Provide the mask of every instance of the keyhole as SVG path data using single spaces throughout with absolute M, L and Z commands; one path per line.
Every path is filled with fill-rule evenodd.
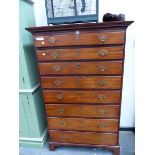
M 80 67 L 80 64 L 76 64 L 77 69 L 80 69 L 81 65 Z

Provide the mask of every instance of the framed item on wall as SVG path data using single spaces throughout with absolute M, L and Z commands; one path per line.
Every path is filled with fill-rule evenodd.
M 45 0 L 47 17 L 47 21 L 49 25 L 52 24 L 62 24 L 69 23 L 86 22 L 97 22 L 98 20 L 98 0 Z

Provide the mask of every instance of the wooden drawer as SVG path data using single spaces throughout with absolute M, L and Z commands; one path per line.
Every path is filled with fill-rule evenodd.
M 111 44 L 124 44 L 125 32 L 123 31 L 90 31 L 92 32 L 86 31 L 77 31 L 79 30 L 68 33 L 70 32 L 64 33 L 59 33 L 55 34 L 53 33 L 49 35 L 35 35 L 34 37 L 34 41 L 35 47 L 42 47 L 59 46 L 63 46 L 80 45 L 94 45 Z
M 48 117 L 47 120 L 48 124 L 48 128 L 51 130 L 67 130 L 84 131 L 88 131 L 105 132 L 118 132 L 118 129 L 119 123 L 118 119 L 95 119 L 77 118 L 56 118 Z
M 116 104 L 120 103 L 120 95 L 121 95 L 120 91 L 66 91 L 60 90 L 62 91 L 54 90 L 43 90 L 44 101 L 48 103 L 88 103 L 92 104 L 101 103 L 111 103 Z
M 51 49 L 37 50 L 37 55 L 38 61 L 51 60 L 87 60 L 94 59 L 98 60 L 103 59 L 101 60 L 116 59 L 122 59 L 124 55 L 123 56 L 123 51 L 124 47 L 122 46 L 118 46 L 120 47 L 105 47 L 81 48 L 62 49 Z
M 118 135 L 114 133 L 104 133 L 88 132 L 84 132 L 68 131 L 54 131 L 50 130 L 49 132 L 50 138 L 51 141 L 55 142 L 70 143 L 85 144 L 108 145 L 117 145 L 118 143 Z
M 65 88 L 82 89 L 116 89 L 120 89 L 121 87 L 121 76 L 91 76 L 83 77 L 85 76 L 68 77 L 60 77 L 56 76 L 58 77 L 41 77 L 41 82 L 42 88 Z
M 97 118 L 119 118 L 120 110 L 120 106 L 118 105 L 82 105 L 64 104 L 47 104 L 45 105 L 46 109 L 46 115 L 49 116 L 66 117 L 80 117 Z
M 100 74 L 122 74 L 123 61 L 109 61 L 107 62 L 63 62 L 43 63 L 39 63 L 39 68 L 41 76 L 42 75 L 49 75 L 66 74 Z

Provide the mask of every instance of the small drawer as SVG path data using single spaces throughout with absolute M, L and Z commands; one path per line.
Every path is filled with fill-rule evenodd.
M 124 44 L 125 36 L 125 31 L 104 31 L 100 30 L 96 31 L 82 31 L 76 30 L 78 31 L 74 31 L 65 33 L 60 33 L 48 35 L 34 35 L 34 41 L 35 47 L 42 47 L 63 46 L 80 45 L 94 45 L 111 44 Z
M 66 74 L 78 74 L 76 75 L 83 74 L 122 74 L 123 62 L 121 61 L 111 61 L 105 62 L 102 61 L 98 62 L 63 62 L 57 63 L 59 62 L 45 63 L 39 63 L 39 70 L 41 75 L 49 75 Z
M 54 142 L 70 143 L 85 144 L 103 145 L 118 145 L 118 135 L 115 133 L 104 133 L 88 132 L 84 132 L 68 131 L 58 131 L 50 130 L 49 132 L 50 140 Z
M 47 120 L 48 124 L 48 128 L 51 130 L 66 130 L 83 131 L 88 131 L 105 132 L 118 132 L 118 129 L 119 123 L 118 119 L 95 119 L 77 118 L 56 118 L 48 117 Z
M 118 46 L 120 47 L 105 47 L 81 48 L 63 49 L 51 49 L 37 50 L 37 57 L 38 61 L 53 60 L 89 60 L 93 59 L 100 60 L 119 59 L 122 59 L 124 57 L 123 53 L 124 47 L 122 46 Z
M 97 118 L 119 118 L 120 112 L 120 106 L 118 105 L 83 105 L 65 104 L 46 104 L 45 106 L 46 110 L 46 114 L 47 116 L 62 117 L 80 117 Z
M 43 90 L 44 101 L 48 103 L 89 103 L 93 104 L 100 103 L 109 103 L 118 104 L 120 103 L 120 99 L 121 93 L 120 91 L 66 91 L 60 90 L 62 91 L 54 90 Z
M 55 76 L 57 77 L 41 77 L 41 82 L 42 88 L 62 88 L 79 89 L 113 89 L 120 89 L 121 87 L 121 76 L 88 76 L 84 77 L 86 76 L 67 77 L 61 77 Z

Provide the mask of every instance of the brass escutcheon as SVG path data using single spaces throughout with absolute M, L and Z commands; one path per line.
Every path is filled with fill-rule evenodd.
M 80 49 L 76 49 L 76 55 L 79 56 L 80 54 Z
M 99 49 L 98 53 L 100 56 L 104 56 L 108 53 L 107 50 L 103 49 Z
M 81 66 L 79 62 L 77 65 L 76 63 L 76 68 L 79 69 L 81 68 Z
M 100 101 L 103 101 L 105 99 L 105 95 L 101 94 L 99 96 Z
M 56 80 L 55 79 L 54 84 L 57 86 L 61 85 L 62 81 L 60 80 Z
M 81 105 L 79 108 L 80 111 L 78 112 L 83 112 L 83 107 Z
M 57 65 L 56 66 L 52 66 L 52 69 L 56 72 L 60 71 L 61 70 L 61 66 Z
M 105 125 L 103 124 L 99 124 L 100 129 L 101 128 L 105 127 Z
M 59 100 L 62 100 L 64 98 L 63 94 L 59 93 L 60 94 L 56 94 L 56 98 Z
M 79 39 L 80 35 L 79 37 L 80 33 L 81 32 L 77 31 L 75 33 L 75 39 L 78 40 L 79 40 Z
M 98 71 L 102 71 L 102 72 L 106 70 L 104 69 L 108 68 L 104 65 L 99 65 L 96 67 L 100 70 Z
M 99 109 L 98 111 L 101 115 L 105 114 L 105 113 L 104 109 Z
M 81 78 L 79 77 L 76 78 L 76 83 L 79 84 L 80 84 Z
M 56 43 L 56 40 L 58 40 L 54 37 L 49 37 L 48 40 L 50 43 Z

